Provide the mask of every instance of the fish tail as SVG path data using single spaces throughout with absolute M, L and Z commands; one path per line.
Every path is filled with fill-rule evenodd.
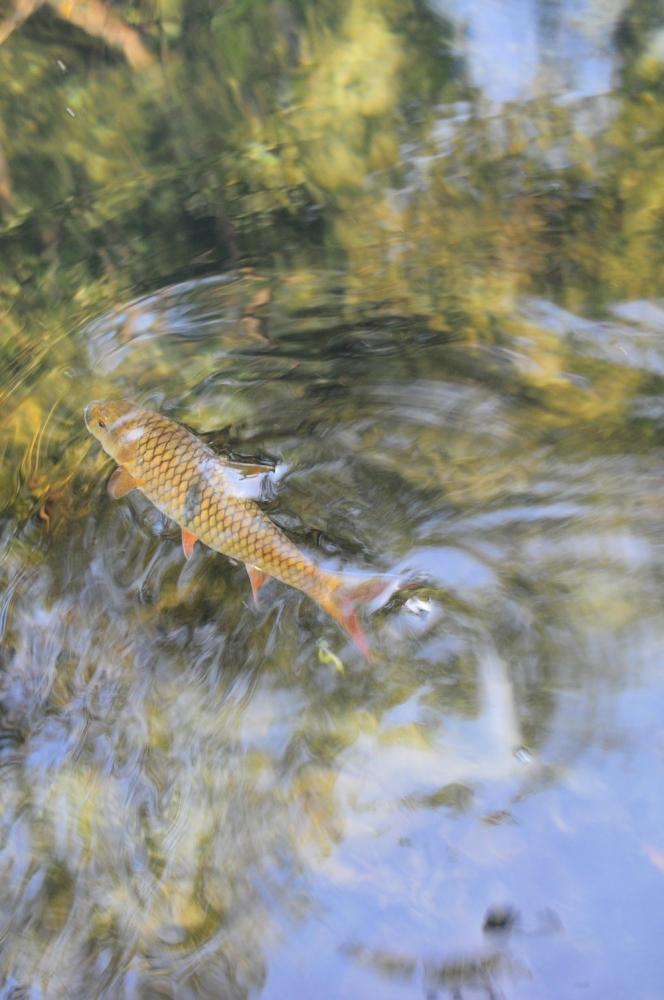
M 373 601 L 380 596 L 382 598 L 381 604 L 388 600 L 396 590 L 402 586 L 401 581 L 385 576 L 375 576 L 358 580 L 351 577 L 342 577 L 339 592 L 347 599 L 356 604 L 360 603 L 365 604 Z
M 340 588 L 334 594 L 324 599 L 320 602 L 329 615 L 335 620 L 350 637 L 358 648 L 367 659 L 371 660 L 373 656 L 358 616 L 357 606 L 359 602 Z
M 358 648 L 368 660 L 373 660 L 373 655 L 360 622 L 358 611 L 363 606 L 381 596 L 385 602 L 398 587 L 390 578 L 380 576 L 357 580 L 346 577 L 336 577 L 330 593 L 321 603 L 330 616 L 334 618 L 355 643 Z

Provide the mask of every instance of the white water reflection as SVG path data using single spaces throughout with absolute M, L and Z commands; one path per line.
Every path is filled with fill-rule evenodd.
M 472 786 L 474 782 L 488 783 L 523 777 L 524 766 L 516 755 L 523 741 L 515 705 L 514 687 L 506 664 L 490 644 L 478 650 L 476 659 L 479 696 L 479 713 L 470 720 L 451 717 L 436 721 L 422 706 L 423 692 L 392 710 L 373 733 L 367 729 L 343 755 L 338 789 L 346 802 L 346 812 L 363 814 L 371 829 L 380 827 L 386 816 L 398 808 L 401 800 L 409 797 L 431 795 L 450 786 Z
M 432 7 L 442 16 L 452 16 L 459 27 L 463 40 L 460 47 L 469 64 L 471 78 L 488 100 L 501 103 L 532 97 L 533 93 L 555 94 L 565 90 L 567 97 L 588 97 L 608 92 L 616 65 L 610 42 L 627 0 L 552 0 L 484 0 L 481 4 L 468 0 L 431 0 Z

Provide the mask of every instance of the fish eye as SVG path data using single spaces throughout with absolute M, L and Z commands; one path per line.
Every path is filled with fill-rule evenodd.
M 106 427 L 106 422 L 102 419 L 101 418 L 97 420 L 97 424 L 100 429 L 105 429 Z

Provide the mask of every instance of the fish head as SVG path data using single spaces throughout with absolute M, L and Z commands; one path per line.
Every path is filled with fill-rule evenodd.
M 126 464 L 132 459 L 136 449 L 136 444 L 145 431 L 145 411 L 129 400 L 120 399 L 105 401 L 96 400 L 87 404 L 84 410 L 84 417 L 87 429 L 101 444 L 105 451 L 120 464 Z

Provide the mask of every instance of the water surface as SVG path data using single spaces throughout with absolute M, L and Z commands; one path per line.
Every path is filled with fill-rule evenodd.
M 664 906 L 662 597 L 664 302 L 661 297 L 661 27 L 654 7 L 588 4 L 576 21 L 566 5 L 527 3 L 510 28 L 538 38 L 511 76 L 488 72 L 511 4 L 491 4 L 491 22 L 479 20 L 479 7 L 355 2 L 337 10 L 309 4 L 214 9 L 187 3 L 150 12 L 117 5 L 148 54 L 72 25 L 58 7 L 40 11 L 5 40 L 7 82 L 0 103 L 8 177 L 0 236 L 2 474 L 0 478 L 0 997 L 358 997 L 660 998 L 664 988 L 659 931 Z M 136 492 L 115 503 L 105 493 L 112 464 L 85 431 L 81 411 L 89 399 L 127 395 L 187 424 L 222 450 L 274 459 L 275 471 L 250 484 L 263 507 L 320 565 L 343 572 L 399 575 L 413 585 L 365 616 L 375 661 L 369 663 L 315 603 L 273 580 L 255 608 L 244 568 L 199 545 L 185 562 L 177 529 Z

